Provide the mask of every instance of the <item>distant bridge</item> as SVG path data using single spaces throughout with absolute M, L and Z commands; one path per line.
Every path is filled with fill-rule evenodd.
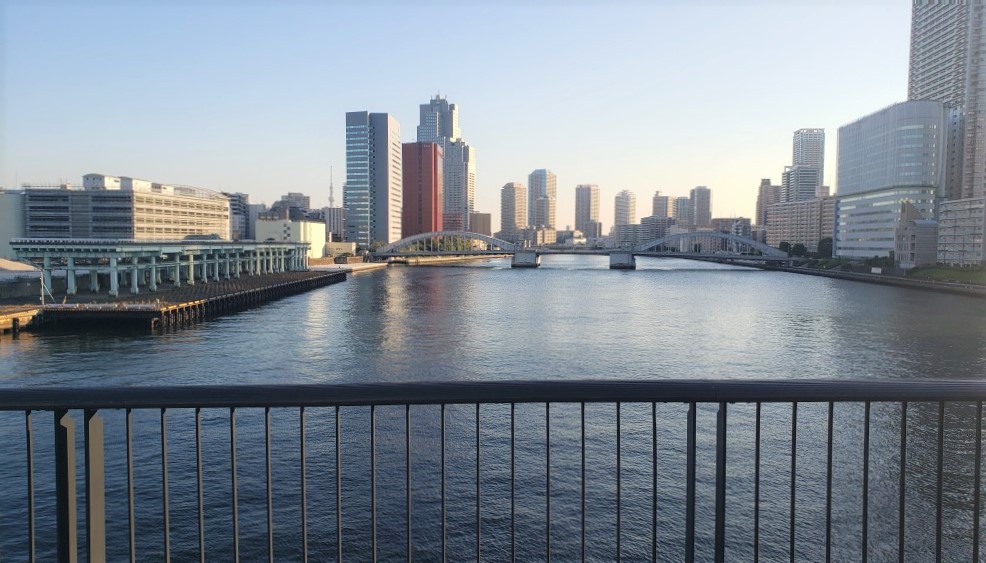
M 547 254 L 578 254 L 606 255 L 610 257 L 610 267 L 616 269 L 635 269 L 635 256 L 658 257 L 669 257 L 718 262 L 759 263 L 788 263 L 791 259 L 787 253 L 751 239 L 727 233 L 702 231 L 675 234 L 632 246 L 617 248 L 583 248 L 527 247 L 501 239 L 477 233 L 462 231 L 437 231 L 410 236 L 380 248 L 374 255 L 379 258 L 390 258 L 436 256 L 456 256 L 513 255 L 512 267 L 537 267 L 540 263 L 540 256 Z

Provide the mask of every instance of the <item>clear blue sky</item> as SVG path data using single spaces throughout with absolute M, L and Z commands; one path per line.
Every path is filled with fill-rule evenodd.
M 3 62 L 0 185 L 66 180 L 78 183 L 85 172 L 98 172 L 249 193 L 252 201 L 272 202 L 287 191 L 301 191 L 327 205 L 330 166 L 334 166 L 338 202 L 344 178 L 344 112 L 364 109 L 396 115 L 405 141 L 414 141 L 419 106 L 438 91 L 460 106 L 462 133 L 478 150 L 477 208 L 494 214 L 494 231 L 499 228 L 499 188 L 508 181 L 522 181 L 533 168 L 552 168 L 559 180 L 558 223 L 574 223 L 574 186 L 580 183 L 600 184 L 605 228 L 612 224 L 613 196 L 623 188 L 637 192 L 639 216 L 648 214 L 653 190 L 681 196 L 697 184 L 713 189 L 713 216 L 752 216 L 760 177 L 779 181 L 782 168 L 791 161 L 791 132 L 800 127 L 826 128 L 826 182 L 834 187 L 837 127 L 906 97 L 910 4 L 907 0 L 591 2 L 508 3 L 452 2 L 109 2 L 64 2 L 1 0 Z

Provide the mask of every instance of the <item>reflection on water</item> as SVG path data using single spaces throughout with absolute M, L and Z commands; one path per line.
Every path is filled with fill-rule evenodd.
M 53 332 L 0 339 L 0 385 L 150 385 L 585 378 L 979 378 L 986 370 L 986 302 L 970 298 L 679 260 L 639 259 L 637 272 L 610 271 L 605 257 L 546 256 L 539 270 L 512 270 L 505 259 L 443 267 L 391 268 L 174 333 L 156 336 L 115 331 Z M 937 482 L 938 405 L 909 405 L 906 500 L 906 546 L 911 559 L 926 560 L 933 555 Z M 651 405 L 627 405 L 622 408 L 622 546 L 627 560 L 641 560 L 651 552 Z M 839 403 L 835 409 L 833 518 L 834 560 L 859 560 L 861 551 L 863 405 Z M 824 538 L 827 405 L 802 404 L 798 412 L 796 559 L 818 560 Z M 615 558 L 615 405 L 588 405 L 587 410 L 587 548 L 591 560 Z M 579 405 L 551 406 L 552 554 L 558 561 L 578 558 L 580 534 Z M 543 404 L 517 406 L 517 559 L 538 560 L 545 552 L 545 432 Z M 788 559 L 791 405 L 763 405 L 761 547 L 764 560 Z M 872 405 L 869 554 L 877 561 L 896 558 L 900 405 Z M 945 544 L 951 561 L 970 559 L 975 406 L 954 403 L 947 408 L 944 458 Z M 482 549 L 484 560 L 506 560 L 510 554 L 509 405 L 482 406 Z M 447 417 L 448 556 L 454 561 L 475 557 L 475 406 L 449 406 Z M 659 551 L 663 562 L 681 560 L 684 535 L 685 405 L 657 406 Z M 413 542 L 418 559 L 432 559 L 440 543 L 439 407 L 414 407 L 412 417 Z M 752 559 L 755 406 L 729 406 L 727 560 Z M 399 557 L 405 546 L 404 408 L 377 409 L 379 539 L 386 559 Z M 310 540 L 316 560 L 330 559 L 335 549 L 335 426 L 333 409 L 312 409 L 307 419 Z M 362 561 L 368 551 L 369 496 L 368 410 L 342 409 L 344 537 L 347 557 Z M 177 559 L 193 558 L 197 545 L 195 470 L 191 411 L 168 411 L 172 541 Z M 266 549 L 262 411 L 246 409 L 236 415 L 243 552 L 256 555 Z M 230 558 L 228 412 L 204 411 L 205 505 L 209 560 Z M 298 412 L 274 412 L 275 544 L 280 559 L 295 559 L 299 536 Z M 147 534 L 138 546 L 141 561 L 160 559 L 160 439 L 157 412 L 136 413 L 137 528 Z M 0 515 L 0 553 L 23 553 L 26 497 L 23 413 L 0 415 L 0 445 L 10 454 L 0 470 L 5 487 Z M 110 559 L 126 557 L 126 492 L 122 413 L 106 413 Z M 715 406 L 699 406 L 698 559 L 711 559 L 710 533 L 713 520 Z M 35 413 L 39 554 L 51 557 L 51 414 Z

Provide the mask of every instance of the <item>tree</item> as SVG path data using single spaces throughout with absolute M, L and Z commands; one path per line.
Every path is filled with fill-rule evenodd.
M 778 246 L 779 250 L 780 250 L 786 253 L 790 253 L 791 249 L 791 245 L 790 243 L 786 241 L 782 241 Z
M 817 247 L 817 258 L 831 258 L 833 254 L 833 241 L 832 237 L 826 237 L 819 240 Z
M 806 246 L 801 243 L 797 243 L 791 247 L 790 252 L 791 255 L 800 257 L 807 256 L 808 252 Z

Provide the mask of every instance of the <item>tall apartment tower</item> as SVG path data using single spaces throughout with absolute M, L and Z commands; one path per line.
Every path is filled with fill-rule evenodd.
M 505 240 L 513 242 L 519 240 L 520 232 L 528 225 L 527 214 L 527 192 L 523 184 L 516 182 L 512 182 L 504 185 L 501 190 L 501 229 L 497 236 Z
M 803 201 L 818 198 L 823 184 L 824 152 L 824 129 L 811 128 L 798 130 L 793 133 L 792 154 L 792 164 L 785 167 L 782 176 L 782 200 L 786 202 Z
M 536 169 L 528 177 L 528 218 L 532 226 L 542 226 L 552 229 L 556 226 L 555 206 L 557 199 L 557 176 L 549 169 Z M 541 197 L 550 200 L 541 204 L 542 211 L 546 211 L 547 215 L 538 217 L 538 201 Z
M 445 230 L 469 230 L 470 215 L 475 212 L 476 157 L 475 148 L 462 139 L 459 124 L 459 114 L 457 105 L 448 103 L 447 99 L 437 95 L 427 103 L 419 105 L 420 119 L 417 129 L 417 141 L 435 143 L 442 147 L 444 159 L 443 198 L 443 222 Z
M 940 2 L 914 1 L 912 15 L 908 96 L 909 100 L 932 100 L 942 102 L 946 109 L 946 143 L 945 197 L 949 200 L 983 197 L 986 193 L 986 56 L 986 6 L 982 1 Z
M 782 202 L 782 186 L 772 185 L 770 178 L 764 178 L 761 182 L 758 192 L 756 207 L 756 216 L 755 218 L 757 226 L 765 226 L 769 223 L 768 214 L 769 207 L 775 204 Z
M 615 200 L 614 226 L 618 226 L 636 224 L 636 198 L 634 193 L 628 190 L 623 190 L 616 195 Z
M 575 229 L 581 231 L 588 238 L 598 238 L 601 234 L 601 225 L 599 221 L 600 195 L 598 186 L 593 184 L 580 184 L 576 188 Z
M 346 181 L 343 200 L 346 211 L 346 239 L 367 247 L 376 242 L 387 244 L 401 239 L 402 217 L 402 147 L 399 122 L 391 114 L 360 111 L 346 113 Z
M 676 197 L 673 201 L 673 205 L 672 209 L 673 217 L 678 225 L 682 227 L 694 226 L 693 209 L 692 202 L 690 197 Z
M 670 200 L 669 196 L 662 196 L 660 191 L 655 191 L 652 202 L 652 216 L 665 218 L 669 217 L 670 205 Z
M 435 143 L 417 142 L 403 144 L 403 152 L 402 236 L 406 237 L 418 234 L 443 230 L 443 155 L 441 146 Z
M 692 211 L 692 219 L 695 226 L 701 228 L 710 228 L 712 216 L 711 211 L 711 190 L 704 186 L 697 186 L 690 191 L 690 200 Z

